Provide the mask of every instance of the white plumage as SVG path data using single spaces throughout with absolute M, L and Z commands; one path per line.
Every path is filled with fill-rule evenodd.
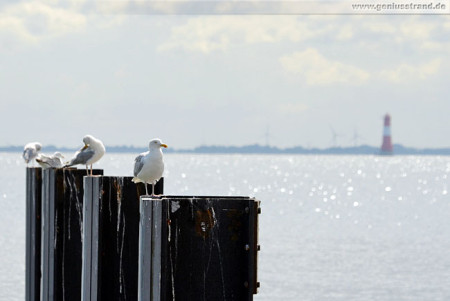
M 27 165 L 28 165 L 30 161 L 31 161 L 37 157 L 39 152 L 41 149 L 42 145 L 38 142 L 32 142 L 25 145 L 23 154 L 23 158 L 25 161 Z
M 97 139 L 90 135 L 86 135 L 83 139 L 84 144 L 85 144 L 83 148 L 76 152 L 73 158 L 69 161 L 65 167 L 69 167 L 75 165 L 86 165 L 86 169 L 88 173 L 88 167 L 90 164 L 91 173 L 90 173 L 92 177 L 92 165 L 96 162 L 101 159 L 101 158 L 105 153 L 105 148 L 102 142 L 98 139 Z
M 42 154 L 41 154 L 36 158 L 36 162 L 43 168 L 45 169 L 50 168 L 61 168 L 63 167 L 63 163 L 62 159 L 64 158 L 62 154 L 59 152 L 55 152 L 53 155 L 49 156 Z
M 135 158 L 134 173 L 134 178 L 131 180 L 135 183 L 143 182 L 145 184 L 146 194 L 148 195 L 147 183 L 152 183 L 152 196 L 154 196 L 154 186 L 158 180 L 162 177 L 164 171 L 164 167 L 163 154 L 161 149 L 162 147 L 167 148 L 166 144 L 162 143 L 160 139 L 152 139 L 149 144 L 149 151 L 142 153 Z

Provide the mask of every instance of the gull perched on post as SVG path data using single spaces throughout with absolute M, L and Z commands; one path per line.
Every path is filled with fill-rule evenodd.
M 75 153 L 73 158 L 69 162 L 68 161 L 64 167 L 69 167 L 75 165 L 86 165 L 86 171 L 89 176 L 89 170 L 88 166 L 90 165 L 91 172 L 90 173 L 91 177 L 93 174 L 92 167 L 93 163 L 97 162 L 105 153 L 105 148 L 103 144 L 100 140 L 95 138 L 91 135 L 87 135 L 83 137 L 84 146 L 80 150 Z
M 23 153 L 23 157 L 28 167 L 29 162 L 36 158 L 38 156 L 38 152 L 40 151 L 42 147 L 41 143 L 37 142 L 32 142 L 25 145 Z
M 49 156 L 42 154 L 41 154 L 36 158 L 36 162 L 44 169 L 49 168 L 59 168 L 63 167 L 63 163 L 62 158 L 64 158 L 64 156 L 59 152 L 55 152 L 53 155 Z
M 167 148 L 166 144 L 162 143 L 160 139 L 152 139 L 149 144 L 149 151 L 142 153 L 135 158 L 134 173 L 134 177 L 132 180 L 135 184 L 140 182 L 144 183 L 146 191 L 146 195 L 148 195 L 147 183 L 152 183 L 152 192 L 151 196 L 155 196 L 154 187 L 157 181 L 162 177 L 164 169 L 163 154 L 161 149 L 162 147 Z

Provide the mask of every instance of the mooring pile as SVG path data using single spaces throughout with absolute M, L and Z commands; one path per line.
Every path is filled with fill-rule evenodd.
M 103 176 L 103 170 L 95 169 L 92 176 L 85 176 L 87 171 L 69 168 L 55 169 L 27 168 L 26 179 L 26 301 L 45 301 L 146 300 L 252 300 L 259 286 L 257 279 L 258 237 L 258 215 L 260 211 L 260 201 L 249 197 L 211 196 L 179 196 L 163 195 L 163 177 L 155 186 L 156 197 L 145 196 L 145 185 L 132 183 L 132 177 Z

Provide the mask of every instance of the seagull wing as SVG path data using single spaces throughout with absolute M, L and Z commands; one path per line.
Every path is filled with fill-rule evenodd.
M 87 148 L 76 153 L 75 156 L 66 166 L 71 166 L 80 164 L 84 165 L 89 159 L 93 157 L 95 153 L 94 150 L 89 149 Z
M 57 168 L 61 168 L 63 164 L 62 165 L 61 159 L 53 156 L 51 158 L 50 156 L 47 160 L 43 161 L 50 166 L 48 167 Z
M 142 169 L 144 165 L 144 154 L 141 154 L 135 158 L 134 173 L 134 177 L 138 177 L 137 176 Z
M 36 162 L 38 162 L 38 163 L 41 167 L 46 168 L 51 167 L 51 166 L 47 161 L 47 160 L 40 158 L 36 158 Z
M 23 157 L 27 164 L 29 162 L 31 158 L 32 150 L 28 148 L 26 148 L 23 153 Z

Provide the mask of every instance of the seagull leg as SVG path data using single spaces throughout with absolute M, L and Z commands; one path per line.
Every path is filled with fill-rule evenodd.
M 93 176 L 93 164 L 90 165 L 91 169 L 91 176 Z
M 147 197 L 149 195 L 148 192 L 147 183 L 144 183 L 146 192 Z
M 86 166 L 86 171 L 88 177 L 89 175 L 89 169 L 87 164 Z
M 153 181 L 152 183 L 152 196 L 155 196 L 154 187 L 155 185 Z

